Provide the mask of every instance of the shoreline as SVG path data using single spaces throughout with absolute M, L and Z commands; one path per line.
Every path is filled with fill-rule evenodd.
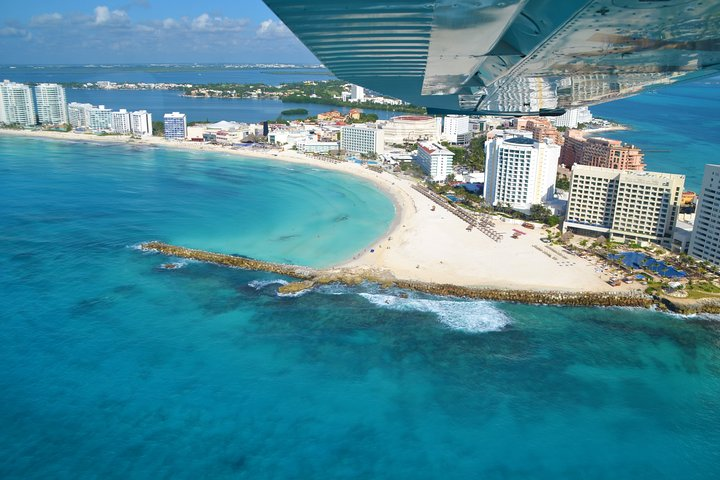
M 546 235 L 539 225 L 534 230 L 523 230 L 519 240 L 510 238 L 521 226 L 513 221 L 492 217 L 496 230 L 505 238 L 497 243 L 476 229 L 467 230 L 467 223 L 443 208 L 434 208 L 436 204 L 413 188 L 416 183 L 385 172 L 379 173 L 350 162 L 335 163 L 308 157 L 293 151 L 274 151 L 234 150 L 227 147 L 199 143 L 167 141 L 158 137 L 137 139 L 127 136 L 100 136 L 60 132 L 0 130 L 0 135 L 29 137 L 56 140 L 182 149 L 234 155 L 239 157 L 294 163 L 349 174 L 370 182 L 392 200 L 395 210 L 393 221 L 381 236 L 345 261 L 325 267 L 331 269 L 346 269 L 376 275 L 389 275 L 401 282 L 453 286 L 457 288 L 490 289 L 509 291 L 605 294 L 623 293 L 637 295 L 641 289 L 639 285 L 610 286 L 607 282 L 613 272 L 596 260 L 577 257 L 540 241 Z

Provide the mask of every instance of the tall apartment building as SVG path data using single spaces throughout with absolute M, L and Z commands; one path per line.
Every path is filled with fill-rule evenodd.
M 0 85 L 0 123 L 5 124 L 18 124 L 24 126 L 32 126 L 37 124 L 35 109 L 32 93 L 30 89 L 27 85 L 11 82 L 5 79 Z
M 442 138 L 447 141 L 453 144 L 467 145 L 472 138 L 472 135 L 470 127 L 470 120 L 469 116 L 461 115 L 448 115 L 443 118 Z
M 372 127 L 363 124 L 361 125 L 352 125 L 342 127 L 340 131 L 340 149 L 353 153 L 366 154 L 370 153 L 381 154 L 384 152 L 384 130 Z
M 113 131 L 113 121 L 112 110 L 105 107 L 105 105 L 100 105 L 96 107 L 92 106 L 89 110 L 89 121 L 88 128 L 94 131 Z
M 643 162 L 644 155 L 641 150 L 633 145 L 624 145 L 621 141 L 602 138 L 586 138 L 579 132 L 575 130 L 570 130 L 566 134 L 560 160 L 567 168 L 575 164 L 622 170 L 643 171 L 645 166 Z
M 716 265 L 720 265 L 720 165 L 706 165 L 702 184 L 702 188 L 696 213 L 695 220 L 688 253 L 693 257 L 710 262 Z
M 351 89 L 351 100 L 360 102 L 364 101 L 365 97 L 365 95 L 364 88 L 360 86 L 352 84 Z
M 164 138 L 172 140 L 182 140 L 186 138 L 187 134 L 187 126 L 186 115 L 178 112 L 174 112 L 164 115 Z
M 127 134 L 131 133 L 131 122 L 130 113 L 125 109 L 121 109 L 117 111 L 113 111 L 111 116 L 112 120 L 112 132 L 120 134 Z
M 35 87 L 35 93 L 37 109 L 38 122 L 42 124 L 59 125 L 68 123 L 68 114 L 65 93 L 65 89 L 61 86 L 57 84 L 42 83 Z
M 429 142 L 419 142 L 417 153 L 415 159 L 425 173 L 429 175 L 434 182 L 445 182 L 449 174 L 453 173 L 453 160 L 454 154 L 437 143 Z
M 68 117 L 70 125 L 74 128 L 87 128 L 90 124 L 90 112 L 93 107 L 93 104 L 85 103 L 71 102 L 68 106 Z
M 138 110 L 140 111 L 130 112 L 130 118 L 131 130 L 133 134 L 143 136 L 151 136 L 153 131 L 152 126 L 152 114 L 144 110 Z
M 486 164 L 484 195 L 486 201 L 492 205 L 509 204 L 513 209 L 528 212 L 532 205 L 544 203 L 553 199 L 554 193 L 558 158 L 560 153 L 560 147 L 548 139 L 540 142 L 526 136 L 516 136 L 509 132 L 505 132 L 485 142 Z
M 651 172 L 629 171 L 581 165 L 577 164 L 573 166 L 566 218 L 563 227 L 564 231 L 569 230 L 581 233 L 598 233 L 607 235 L 612 241 L 655 242 L 667 247 L 671 247 L 672 235 L 678 217 L 685 177 L 680 175 Z

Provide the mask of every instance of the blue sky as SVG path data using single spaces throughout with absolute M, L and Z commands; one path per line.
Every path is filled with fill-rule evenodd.
M 32 1 L 4 2 L 0 20 L 0 63 L 8 64 L 109 63 L 247 63 L 270 62 L 319 63 L 314 57 L 260 0 L 230 0 L 210 2 L 179 0 L 126 0 L 122 1 L 96 0 L 56 0 Z

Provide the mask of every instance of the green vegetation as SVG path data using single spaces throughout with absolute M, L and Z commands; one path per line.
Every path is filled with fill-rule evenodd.
M 153 136 L 158 136 L 163 137 L 164 135 L 164 122 L 162 121 L 152 121 Z
M 552 214 L 551 210 L 540 204 L 536 204 L 531 206 L 529 214 L 525 214 L 515 210 L 508 206 L 499 205 L 495 207 L 495 211 L 504 214 L 509 218 L 513 218 L 532 221 L 545 224 L 552 227 L 557 226 L 560 222 L 560 218 L 556 215 Z
M 358 119 L 354 119 L 349 117 L 347 119 L 348 123 L 371 123 L 376 122 L 379 118 L 377 114 L 372 114 L 360 113 L 360 115 Z
M 307 109 L 301 108 L 296 108 L 292 109 L 289 109 L 281 111 L 281 115 L 288 116 L 302 115 L 306 115 L 309 113 Z
M 569 178 L 565 175 L 560 173 L 558 173 L 556 179 L 556 188 L 559 189 L 566 191 L 569 191 L 570 187 L 570 182 Z
M 184 94 L 188 96 L 227 98 L 279 98 L 285 103 L 306 103 L 361 108 L 366 108 L 414 113 L 425 113 L 425 108 L 411 105 L 386 105 L 367 102 L 348 102 L 340 100 L 346 83 L 339 80 L 329 80 L 327 81 L 309 81 L 289 83 L 275 86 L 260 83 L 250 84 L 242 84 L 226 83 L 197 85 L 184 89 Z

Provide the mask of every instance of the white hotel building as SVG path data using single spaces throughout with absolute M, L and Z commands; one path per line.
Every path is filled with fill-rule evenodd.
M 431 180 L 437 182 L 442 182 L 446 181 L 448 175 L 453 174 L 453 160 L 454 154 L 450 151 L 436 143 L 430 142 L 419 142 L 417 153 L 415 159 L 416 161 L 427 175 L 430 176 Z
M 472 138 L 472 135 L 470 127 L 470 120 L 469 116 L 461 115 L 446 115 L 443 120 L 442 139 L 454 144 L 467 145 Z
M 561 147 L 548 140 L 538 142 L 525 136 L 516 136 L 510 131 L 485 142 L 486 158 L 486 170 L 484 192 L 485 201 L 493 205 L 507 205 L 518 211 L 529 212 L 532 205 L 552 201 L 554 194 L 557 167 Z
M 130 113 L 125 109 L 121 109 L 117 111 L 113 111 L 111 115 L 112 121 L 112 132 L 120 134 L 131 134 L 131 122 Z
M 579 233 L 607 235 L 612 241 L 655 242 L 670 248 L 674 229 L 679 213 L 679 206 L 684 184 L 685 177 L 681 175 L 639 171 L 625 171 L 577 164 L 573 166 L 566 219 L 563 225 L 563 231 L 571 230 Z
M 720 266 L 720 165 L 706 165 L 705 168 L 701 192 L 689 248 L 689 254 L 698 259 L 705 260 L 714 264 Z
M 98 107 L 92 106 L 89 110 L 89 121 L 88 128 L 94 131 L 112 131 L 113 127 L 113 111 L 107 108 L 103 105 L 99 105 Z
M 70 125 L 74 128 L 85 128 L 89 127 L 90 121 L 90 111 L 93 107 L 93 104 L 85 103 L 71 102 L 68 106 L 68 116 Z
M 143 136 L 152 136 L 152 114 L 144 110 L 140 110 L 130 113 L 131 130 L 133 134 Z
M 65 91 L 63 87 L 57 84 L 42 83 L 35 87 L 35 92 L 37 108 L 38 120 L 40 124 L 60 125 L 69 123 Z
M 370 153 L 381 154 L 384 152 L 384 130 L 371 127 L 364 125 L 352 125 L 342 127 L 340 131 L 340 149 L 353 153 L 366 154 Z
M 31 89 L 26 85 L 12 82 L 6 80 L 0 84 L 0 124 L 18 124 L 24 126 L 32 126 L 37 124 L 34 104 Z

